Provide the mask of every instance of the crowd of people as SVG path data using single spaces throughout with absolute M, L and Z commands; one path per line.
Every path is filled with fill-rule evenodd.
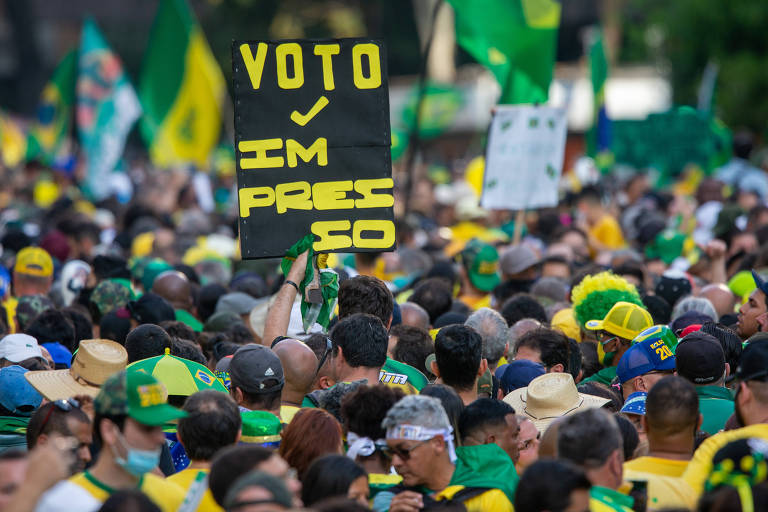
M 216 209 L 203 210 L 191 180 L 182 173 L 142 177 L 132 200 L 89 203 L 64 176 L 48 178 L 33 169 L 9 182 L 0 213 L 0 511 L 149 511 L 252 512 L 286 510 L 412 512 L 423 510 L 513 511 L 748 511 L 768 509 L 768 336 L 768 188 L 753 186 L 764 174 L 745 182 L 732 168 L 751 168 L 740 152 L 721 173 L 695 180 L 686 175 L 666 189 L 652 189 L 645 174 L 581 184 L 565 193 L 559 206 L 519 215 L 481 210 L 471 189 L 457 177 L 453 185 L 435 185 L 425 178 L 414 183 L 411 210 L 399 220 L 395 253 L 332 254 L 321 264 L 336 271 L 339 283 L 328 328 L 302 319 L 305 277 L 317 263 L 306 251 L 286 260 L 240 260 L 231 195 Z M 46 179 L 58 192 L 47 199 L 39 187 Z M 232 181 L 214 181 L 225 192 Z

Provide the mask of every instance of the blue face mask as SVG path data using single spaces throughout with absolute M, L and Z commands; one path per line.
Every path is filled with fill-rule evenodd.
M 136 477 L 140 477 L 144 474 L 151 471 L 158 466 L 161 454 L 161 446 L 154 450 L 140 450 L 130 447 L 126 442 L 121 433 L 120 438 L 120 442 L 127 452 L 127 456 L 124 458 L 114 453 L 116 463 L 132 475 Z

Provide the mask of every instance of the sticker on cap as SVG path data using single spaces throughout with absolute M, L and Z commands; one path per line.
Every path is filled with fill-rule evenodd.
M 140 405 L 142 408 L 147 407 L 164 404 L 166 400 L 164 388 L 159 384 L 151 384 L 139 386 L 137 390 L 140 401 Z

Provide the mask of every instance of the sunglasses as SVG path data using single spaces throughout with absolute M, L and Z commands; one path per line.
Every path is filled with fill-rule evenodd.
M 405 462 L 409 460 L 412 452 L 419 447 L 431 441 L 431 439 L 427 439 L 419 442 L 409 448 L 399 447 L 394 447 L 386 446 L 381 447 L 381 450 L 384 455 L 391 460 L 395 455 Z
M 38 431 L 38 436 L 42 434 L 53 413 L 54 409 L 58 409 L 64 412 L 69 412 L 75 409 L 80 409 L 81 405 L 80 405 L 79 401 L 73 398 L 63 399 L 54 401 L 48 411 Z
M 316 372 L 316 376 L 325 363 L 329 355 L 332 351 L 332 343 L 330 338 L 326 337 L 326 349 L 323 354 L 323 355 L 318 364 Z

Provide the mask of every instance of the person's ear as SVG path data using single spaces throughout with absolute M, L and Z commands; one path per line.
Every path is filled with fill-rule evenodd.
M 331 387 L 335 384 L 335 381 L 329 376 L 321 376 L 318 380 L 318 385 L 319 389 L 327 389 Z
M 726 362 L 725 365 L 725 377 L 727 378 L 730 374 L 731 371 L 730 364 Z
M 239 428 L 236 436 L 235 445 L 239 444 L 242 436 L 242 428 L 243 427 Z
M 231 394 L 236 403 L 240 404 L 242 401 L 244 396 L 242 390 L 238 387 L 233 386 L 231 389 Z
M 509 342 L 506 342 L 505 345 L 503 353 L 503 357 L 506 359 L 509 353 Z
M 646 386 L 642 377 L 643 376 L 639 376 L 634 378 L 633 380 L 633 384 L 635 391 L 642 391 L 647 392 L 648 390 Z
M 611 461 L 611 470 L 614 474 L 618 476 L 620 481 L 623 473 L 623 453 L 621 449 L 616 449 L 613 453 L 610 459 Z
M 102 419 L 99 425 L 100 433 L 104 444 L 108 445 L 112 445 L 116 444 L 118 437 L 119 428 L 116 424 L 111 421 L 107 419 Z
M 699 414 L 698 421 L 697 423 L 696 432 L 699 432 L 703 423 L 703 416 L 700 412 Z
M 49 437 L 48 434 L 40 434 L 37 439 L 36 444 L 36 446 L 44 446 L 48 444 Z
M 496 441 L 495 435 L 493 434 L 487 434 L 485 438 L 484 444 L 494 444 Z
M 558 363 L 549 368 L 549 369 L 547 373 L 564 373 L 564 366 L 562 363 Z
M 434 360 L 430 362 L 430 370 L 432 374 L 436 376 L 436 378 L 440 378 L 440 374 L 438 366 L 436 362 L 436 360 Z
M 488 364 L 487 359 L 483 358 L 482 358 L 479 365 L 478 374 L 477 373 L 478 378 L 482 377 L 484 375 L 488 368 Z
M 389 319 L 386 326 L 387 331 L 389 331 L 391 327 L 393 319 L 393 314 L 390 314 Z

